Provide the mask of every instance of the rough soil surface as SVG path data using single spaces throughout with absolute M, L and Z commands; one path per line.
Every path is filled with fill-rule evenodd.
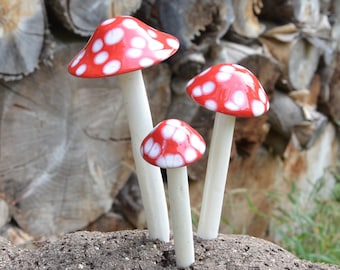
M 10 244 L 5 241 L 0 242 L 0 269 L 47 269 L 51 270 L 56 269 L 149 269 L 176 269 L 174 249 L 173 243 L 164 243 L 148 239 L 147 231 L 136 230 L 132 231 L 122 231 L 109 233 L 91 232 L 82 231 L 68 234 L 55 241 L 46 242 L 34 250 L 21 249 Z M 217 240 L 205 241 L 195 238 L 196 263 L 188 269 L 229 269 L 234 270 L 245 269 L 249 270 L 282 269 L 288 270 L 299 269 L 340 269 L 340 266 L 320 264 L 316 264 L 300 260 L 289 252 L 270 242 L 257 238 L 244 235 L 220 235 Z

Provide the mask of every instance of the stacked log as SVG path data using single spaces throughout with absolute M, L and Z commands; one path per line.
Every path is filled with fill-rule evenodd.
M 144 224 L 142 209 L 136 184 L 130 148 L 128 131 L 119 88 L 115 78 L 96 80 L 83 80 L 74 78 L 67 74 L 66 65 L 102 20 L 117 15 L 134 15 L 154 27 L 174 35 L 181 41 L 181 49 L 170 60 L 144 72 L 155 124 L 166 117 L 182 118 L 196 128 L 209 141 L 214 115 L 190 101 L 185 92 L 185 86 L 189 79 L 211 65 L 222 62 L 233 62 L 247 67 L 258 76 L 271 101 L 271 108 L 268 114 L 258 118 L 237 120 L 228 186 L 233 190 L 250 188 L 255 204 L 266 213 L 271 211 L 265 196 L 256 194 L 255 189 L 271 189 L 277 180 L 278 171 L 291 165 L 284 163 L 288 153 L 295 155 L 313 148 L 329 129 L 330 121 L 335 126 L 340 124 L 339 95 L 340 52 L 340 2 L 335 0 L 240 0 L 196 0 L 184 1 L 148 0 L 64 1 L 14 1 L 0 0 L 0 16 L 6 19 L 1 21 L 0 54 L 1 58 L 0 69 L 0 213 L 0 224 L 5 232 L 11 225 L 7 222 L 12 219 L 27 233 L 36 237 L 62 233 L 87 227 L 99 230 L 98 224 L 105 220 L 104 230 L 122 228 L 121 216 L 112 215 L 112 205 L 134 227 L 142 228 Z M 199 209 L 206 158 L 189 168 L 191 183 L 193 209 Z M 249 217 L 235 222 L 244 224 L 248 232 L 258 236 L 264 236 L 267 223 L 259 220 L 249 211 L 245 211 Z M 268 178 L 262 173 L 251 171 L 256 167 L 265 164 Z M 224 214 L 237 218 L 227 206 Z M 236 201 L 245 200 L 237 191 Z M 101 222 L 93 224 L 102 214 Z M 229 197 L 225 203 L 232 204 Z

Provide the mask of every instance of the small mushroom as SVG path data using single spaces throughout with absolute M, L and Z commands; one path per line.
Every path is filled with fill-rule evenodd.
M 234 128 L 236 117 L 253 117 L 263 115 L 269 108 L 269 102 L 266 93 L 257 78 L 248 69 L 236 64 L 219 64 L 209 68 L 198 75 L 188 82 L 186 90 L 189 96 L 203 107 L 216 112 L 209 153 L 203 196 L 199 223 L 198 228 L 198 236 L 204 239 L 215 239 L 218 233 L 221 215 L 228 168 Z
M 204 154 L 206 146 L 204 141 L 200 134 L 190 126 L 181 120 L 173 119 L 169 119 L 163 121 L 156 126 L 143 141 L 141 145 L 141 154 L 146 161 L 158 167 L 165 168 L 167 173 L 170 209 L 172 222 L 176 257 L 176 262 L 178 267 L 187 267 L 194 263 L 194 250 L 191 213 L 188 183 L 187 165 L 196 161 Z
M 141 70 L 156 64 L 166 59 L 175 53 L 179 47 L 179 42 L 175 37 L 152 28 L 135 18 L 128 16 L 119 16 L 104 21 L 97 28 L 84 48 L 73 58 L 68 67 L 69 73 L 75 76 L 85 78 L 98 78 L 119 75 L 120 83 L 123 94 L 123 101 L 127 114 L 131 136 L 132 149 L 146 217 L 150 238 L 169 241 L 169 233 L 168 216 L 163 183 L 160 170 L 145 162 L 140 156 L 139 147 L 142 140 L 153 127 L 150 109 Z

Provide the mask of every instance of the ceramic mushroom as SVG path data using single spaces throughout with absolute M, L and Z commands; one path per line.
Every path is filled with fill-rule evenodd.
M 235 122 L 235 117 L 255 117 L 264 114 L 269 108 L 269 102 L 265 92 L 257 78 L 248 69 L 236 64 L 219 64 L 205 70 L 190 81 L 187 86 L 187 92 L 190 97 L 202 106 L 208 109 L 216 112 L 209 153 L 202 203 L 197 235 L 204 239 L 215 239 L 218 234 L 223 202 L 226 181 Z
M 170 119 L 161 122 L 155 127 L 143 141 L 141 145 L 141 152 L 144 159 L 148 162 L 158 167 L 165 168 L 167 173 L 170 209 L 173 229 L 175 247 L 176 261 L 178 267 L 187 267 L 194 263 L 194 250 L 191 215 L 187 170 L 186 166 L 194 162 L 202 156 L 205 151 L 205 143 L 203 139 L 197 131 L 183 121 L 175 119 Z
M 175 37 L 152 28 L 135 18 L 128 16 L 121 16 L 103 21 L 95 31 L 86 45 L 72 60 L 68 67 L 69 73 L 75 76 L 85 78 L 98 78 L 119 75 L 123 96 L 123 101 L 127 114 L 131 136 L 132 149 L 144 207 L 150 238 L 169 241 L 169 233 L 168 216 L 164 189 L 160 170 L 144 161 L 140 156 L 139 147 L 142 140 L 153 127 L 151 114 L 141 70 L 156 64 L 166 59 L 175 53 L 179 47 L 179 42 Z

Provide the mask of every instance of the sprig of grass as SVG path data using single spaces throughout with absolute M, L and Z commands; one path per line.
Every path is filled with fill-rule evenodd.
M 280 245 L 300 258 L 315 262 L 321 262 L 335 264 L 340 264 L 340 203 L 335 200 L 321 200 L 319 194 L 322 187 L 322 181 L 319 181 L 318 185 L 313 186 L 313 191 L 304 204 L 299 200 L 302 191 L 298 189 L 294 183 L 288 195 L 288 200 L 290 204 L 289 208 L 278 207 L 276 214 L 272 218 L 274 233 L 278 236 Z

